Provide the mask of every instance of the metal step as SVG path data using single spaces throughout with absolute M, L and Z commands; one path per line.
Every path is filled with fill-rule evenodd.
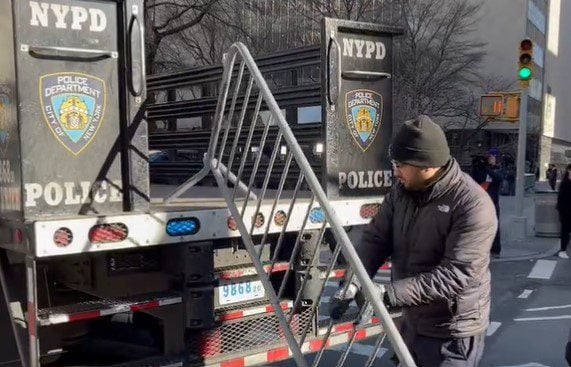
M 320 279 L 335 279 L 342 278 L 344 277 L 346 273 L 346 269 L 345 268 L 333 269 L 328 273 L 326 272 L 326 268 L 324 265 L 320 274 Z M 387 263 L 380 267 L 378 271 L 377 276 L 386 274 L 386 275 L 390 276 L 391 263 Z
M 244 318 L 221 322 L 214 328 L 195 333 L 189 336 L 189 350 L 191 354 L 199 356 L 203 358 L 220 358 L 224 355 L 224 359 L 230 356 L 248 354 L 257 349 L 267 349 L 267 345 L 276 345 L 285 342 L 285 339 L 283 331 L 274 312 L 263 313 Z M 314 334 L 316 330 L 314 326 L 314 322 L 310 318 L 310 310 L 306 309 L 293 316 L 291 326 L 295 334 L 299 336 L 306 325 L 309 324 L 310 334 Z M 291 309 L 283 311 L 286 315 L 290 315 Z
M 182 298 L 180 294 L 173 292 L 161 292 L 120 298 L 95 300 L 68 305 L 41 309 L 38 310 L 38 325 L 45 326 L 59 324 L 97 318 L 104 316 L 125 312 L 134 312 L 143 310 L 156 308 L 168 305 L 178 304 L 182 302 Z
M 346 344 L 354 335 L 354 341 L 357 342 L 382 334 L 383 330 L 378 318 L 374 318 L 371 323 L 363 325 L 357 325 L 352 322 L 346 322 L 335 325 L 332 329 L 330 337 L 325 341 L 325 335 L 327 331 L 327 327 L 319 327 L 317 337 L 308 337 L 308 340 L 303 343 L 301 349 L 304 354 L 317 352 L 323 348 L 330 348 L 336 346 Z M 269 345 L 264 348 L 253 348 L 249 351 L 245 351 L 238 356 L 229 358 L 224 355 L 220 356 L 211 356 L 204 359 L 204 366 L 210 367 L 231 366 L 245 366 L 267 365 L 291 358 L 292 354 L 285 341 L 278 344 Z
M 268 313 L 273 313 L 275 310 L 273 306 L 269 304 L 267 300 L 257 302 L 248 304 L 246 308 L 242 305 L 237 307 L 230 307 L 222 308 L 216 311 L 215 317 L 216 321 L 225 321 L 236 320 L 244 318 L 250 316 L 258 315 Z M 290 310 L 293 306 L 293 300 L 285 300 L 280 303 L 281 307 L 283 311 Z
M 111 367 L 183 367 L 183 362 L 181 358 L 174 358 L 163 356 L 158 356 L 156 357 L 152 357 L 141 360 L 134 361 L 112 365 Z
M 239 266 L 227 267 L 215 269 L 215 278 L 222 280 L 227 280 L 239 278 L 247 276 L 257 275 L 254 265 L 241 265 Z M 272 267 L 270 263 L 264 263 L 264 269 L 268 274 L 272 273 L 285 272 L 289 267 L 289 262 L 278 262 Z

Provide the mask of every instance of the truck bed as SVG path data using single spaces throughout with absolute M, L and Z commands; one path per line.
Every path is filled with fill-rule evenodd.
M 227 207 L 226 202 L 221 191 L 218 187 L 206 186 L 195 186 L 189 189 L 188 191 L 172 202 L 167 204 L 164 203 L 165 198 L 178 187 L 177 185 L 155 184 L 151 184 L 151 212 L 158 212 L 180 211 L 191 210 L 204 210 L 221 209 Z M 283 190 L 280 196 L 279 204 L 288 204 L 291 200 L 294 194 L 294 190 Z M 296 203 L 308 203 L 311 197 L 311 191 L 298 191 Z M 264 196 L 264 204 L 273 203 L 277 194 L 277 190 L 267 190 Z M 239 191 L 237 194 L 239 201 L 243 201 L 245 194 Z M 254 192 L 259 198 L 261 194 L 261 189 L 255 189 Z M 256 205 L 257 201 L 250 199 L 248 205 Z
M 34 221 L 34 248 L 30 250 L 37 257 L 65 255 L 89 252 L 106 251 L 193 241 L 208 241 L 213 239 L 236 238 L 242 237 L 240 232 L 231 226 L 231 215 L 222 194 L 217 187 L 205 186 L 196 186 L 187 191 L 182 197 L 166 205 L 163 200 L 178 187 L 174 185 L 152 185 L 151 189 L 152 205 L 149 212 L 139 213 L 120 213 L 116 215 L 96 216 L 81 216 Z M 288 218 L 286 232 L 295 232 L 303 228 L 307 230 L 322 228 L 324 216 L 319 209 L 320 204 L 315 200 L 311 205 L 311 211 L 307 221 L 311 195 L 310 191 L 299 191 L 294 206 L 291 207 L 294 190 L 283 190 L 276 208 L 274 202 L 277 190 L 268 190 L 258 210 L 256 200 L 250 199 L 243 215 L 246 228 L 253 226 L 253 235 L 263 235 L 269 225 L 269 233 L 279 233 L 283 231 L 284 218 Z M 330 204 L 342 226 L 352 226 L 366 224 L 377 211 L 382 198 L 383 197 L 361 197 L 331 200 Z M 89 236 L 91 229 L 106 223 L 117 224 L 128 229 L 128 237 L 123 241 L 103 244 L 92 243 Z M 171 221 L 186 218 L 199 224 L 198 232 L 185 235 L 168 234 L 166 227 Z M 54 238 L 54 234 L 63 227 L 73 234 L 73 242 L 67 246 L 54 246 L 51 241 L 45 241 L 46 238 Z M 9 249 L 24 252 L 26 248 L 9 243 L 0 245 Z M 240 211 L 245 194 L 241 193 L 235 202 Z M 260 195 L 260 190 L 256 189 L 255 194 Z

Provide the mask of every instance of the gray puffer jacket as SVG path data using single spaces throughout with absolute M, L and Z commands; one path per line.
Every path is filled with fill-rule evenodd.
M 392 285 L 397 301 L 403 305 L 403 315 L 408 337 L 415 334 L 443 338 L 472 336 L 484 332 L 489 323 L 490 301 L 490 274 L 489 270 L 490 250 L 498 226 L 494 206 L 487 193 L 466 174 L 462 172 L 455 160 L 451 159 L 437 182 L 423 192 L 410 192 L 397 184 L 385 198 L 380 211 L 365 230 L 362 241 L 355 247 L 371 277 L 387 258 L 392 257 Z

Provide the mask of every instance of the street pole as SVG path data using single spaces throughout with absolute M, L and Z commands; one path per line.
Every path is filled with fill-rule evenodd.
M 516 215 L 513 219 L 513 224 L 511 227 L 511 239 L 514 241 L 522 241 L 526 238 L 527 219 L 524 215 L 524 202 L 525 180 L 525 160 L 526 150 L 527 128 L 527 117 L 528 87 L 523 87 L 521 91 L 519 128 L 518 141 L 516 184 Z

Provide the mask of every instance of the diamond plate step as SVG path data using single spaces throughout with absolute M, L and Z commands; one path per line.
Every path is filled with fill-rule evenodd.
M 161 307 L 167 305 L 178 304 L 182 302 L 182 298 L 180 294 L 172 292 L 162 292 L 119 298 L 95 300 L 68 305 L 42 309 L 38 309 L 38 321 L 39 325 L 44 326 L 59 324 L 83 320 L 98 318 L 104 316 L 125 312 L 133 312 Z
M 274 308 L 265 300 L 259 302 L 248 304 L 247 307 L 242 306 L 234 307 L 230 307 L 222 308 L 216 311 L 215 318 L 218 321 L 227 321 L 241 319 L 249 316 L 258 315 L 266 313 L 274 313 Z M 290 310 L 293 306 L 293 300 L 285 300 L 279 303 L 283 311 Z
M 219 268 L 215 270 L 215 275 L 218 279 L 223 280 L 227 280 L 239 278 L 247 276 L 257 275 L 256 268 L 252 265 L 243 265 L 231 267 Z M 264 263 L 263 266 L 266 273 L 272 273 L 285 272 L 289 267 L 289 262 L 277 262 L 272 268 L 270 263 Z

